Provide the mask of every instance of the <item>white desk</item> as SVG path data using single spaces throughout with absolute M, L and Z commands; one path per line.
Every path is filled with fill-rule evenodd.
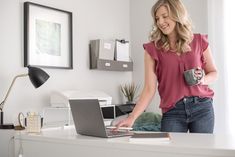
M 133 143 L 128 142 L 129 137 L 113 138 L 108 139 L 92 137 L 77 135 L 73 128 L 68 128 L 66 129 L 59 129 L 43 130 L 41 134 L 38 135 L 28 134 L 24 132 L 17 132 L 15 136 L 15 155 L 18 155 L 20 143 L 22 144 L 23 152 L 24 157 L 70 157 L 140 157 L 186 157 L 235 157 L 235 138 L 233 137 L 211 135 L 199 134 L 194 134 L 172 133 L 172 141 L 169 143 Z

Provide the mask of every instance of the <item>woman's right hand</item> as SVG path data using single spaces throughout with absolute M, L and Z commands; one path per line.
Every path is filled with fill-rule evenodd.
M 130 114 L 127 118 L 121 121 L 116 125 L 116 129 L 114 130 L 118 130 L 120 126 L 121 127 L 132 127 L 134 123 L 135 120 L 133 116 L 131 115 Z

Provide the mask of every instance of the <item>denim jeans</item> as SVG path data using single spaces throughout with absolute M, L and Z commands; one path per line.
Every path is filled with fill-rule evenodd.
M 166 132 L 188 132 L 188 131 L 192 133 L 213 133 L 214 125 L 214 112 L 212 104 L 213 100 L 210 98 L 188 97 L 185 97 L 176 103 L 175 107 L 172 109 L 163 114 L 162 120 L 161 123 L 161 131 Z

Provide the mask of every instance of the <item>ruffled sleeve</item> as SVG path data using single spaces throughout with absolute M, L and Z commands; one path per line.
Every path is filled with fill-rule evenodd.
M 151 42 L 143 44 L 143 46 L 145 50 L 151 57 L 157 61 L 159 60 L 157 53 L 157 52 L 154 42 Z
M 203 53 L 208 47 L 209 46 L 208 37 L 207 35 L 200 35 L 201 41 L 201 56 L 202 66 L 205 66 L 206 65 L 206 61 L 204 57 Z
M 208 36 L 206 35 L 201 35 L 201 44 L 202 52 L 203 52 L 207 49 L 209 44 L 208 41 Z

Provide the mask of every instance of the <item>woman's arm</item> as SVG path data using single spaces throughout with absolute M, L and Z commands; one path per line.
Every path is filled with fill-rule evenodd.
M 213 59 L 210 47 L 208 45 L 208 48 L 203 52 L 203 56 L 205 60 L 206 64 L 204 68 L 205 74 L 205 75 L 202 79 L 200 83 L 203 85 L 208 85 L 212 83 L 217 79 L 218 75 L 217 69 Z
M 116 125 L 118 127 L 114 130 L 118 130 L 119 127 L 133 127 L 131 126 L 135 123 L 134 122 L 139 116 L 146 108 L 148 106 L 154 95 L 156 90 L 156 76 L 154 72 L 155 72 L 155 62 L 147 52 L 146 51 L 144 56 L 145 72 L 145 81 L 143 90 L 137 103 L 131 114 L 125 119 L 120 122 Z
M 131 116 L 132 116 L 135 121 L 139 115 L 145 110 L 151 101 L 154 95 L 156 90 L 156 86 L 157 82 L 156 81 L 155 68 L 155 64 L 156 64 L 154 59 L 146 52 L 145 52 L 144 56 L 145 74 L 145 78 L 144 87 L 139 99 L 137 102 L 135 107 L 130 115 Z

